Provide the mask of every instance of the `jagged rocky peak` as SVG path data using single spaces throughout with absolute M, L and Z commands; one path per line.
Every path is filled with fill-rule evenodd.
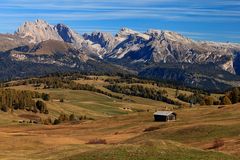
M 162 30 L 150 29 L 145 33 L 145 34 L 149 35 L 151 38 L 156 39 L 163 39 L 171 41 L 186 42 L 192 42 L 192 40 L 188 39 L 190 38 L 185 37 L 182 35 L 176 32 Z
M 65 26 L 67 25 L 62 24 L 58 24 L 54 26 L 55 30 L 57 30 L 58 33 L 65 42 L 72 43 L 73 42 L 73 38 L 71 34 L 70 35 L 70 31 L 69 27 Z
M 134 35 L 142 38 L 148 40 L 150 38 L 149 35 L 136 31 L 128 28 L 122 28 L 116 35 L 117 38 L 126 38 L 130 36 L 130 35 Z
M 172 41 L 185 42 L 192 42 L 192 40 L 188 39 L 190 38 L 185 37 L 182 35 L 176 32 L 168 31 L 163 31 L 163 33 L 166 39 L 167 37 L 167 39 Z
M 85 33 L 84 36 L 84 38 L 88 38 L 86 39 L 93 37 L 97 37 L 95 38 L 106 40 L 113 39 L 114 38 L 112 34 L 110 33 L 104 32 L 100 32 L 97 31 L 93 32 L 89 35 Z
M 34 22 L 26 22 L 21 26 L 18 29 L 16 33 L 18 35 L 22 37 L 30 37 L 31 41 L 29 42 L 33 43 L 37 43 L 48 40 L 61 40 L 61 37 L 59 36 L 57 32 L 52 25 L 48 24 L 46 21 L 38 19 Z
M 84 41 L 84 38 L 80 35 L 71 29 L 67 26 L 63 24 L 58 24 L 54 26 L 47 23 L 46 21 L 38 19 L 34 22 L 26 22 L 21 26 L 19 28 L 15 34 L 21 37 L 27 37 L 30 39 L 30 43 L 38 43 L 49 40 L 54 40 L 61 41 L 65 42 L 70 43 L 75 47 L 77 48 L 81 48 Z
M 154 36 L 161 36 L 163 32 L 164 31 L 153 29 L 149 29 L 146 33 L 147 35 Z
M 83 37 L 76 32 L 71 29 L 67 26 L 63 24 L 58 24 L 54 26 L 54 28 L 57 32 L 60 37 L 61 37 L 63 41 L 69 43 L 73 43 L 76 47 L 80 47 L 82 42 L 84 41 Z
M 127 36 L 131 34 L 137 34 L 138 32 L 128 28 L 123 27 L 125 28 L 120 29 L 119 33 L 116 34 L 119 36 Z
M 93 32 L 90 34 L 85 33 L 83 36 L 85 39 L 85 40 L 89 40 L 93 42 L 94 44 L 98 44 L 103 48 L 107 48 L 105 49 L 109 48 L 113 47 L 113 46 L 115 43 L 115 38 L 111 33 L 103 32 Z

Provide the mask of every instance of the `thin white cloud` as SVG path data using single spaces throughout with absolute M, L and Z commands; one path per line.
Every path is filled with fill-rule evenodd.
M 37 17 L 44 17 L 47 19 L 55 18 L 55 20 L 63 19 L 74 20 L 103 20 L 120 19 L 143 18 L 148 18 L 163 19 L 177 21 L 175 20 L 186 21 L 209 21 L 213 20 L 220 21 L 236 21 L 236 22 L 240 21 L 240 11 L 235 11 L 223 12 L 218 10 L 200 9 L 195 9 L 191 8 L 186 10 L 179 8 L 154 8 L 150 10 L 146 8 L 136 8 L 126 9 L 122 8 L 121 10 L 119 9 L 104 10 L 98 11 L 93 11 L 89 9 L 88 10 L 76 11 L 70 13 L 66 11 L 47 13 L 40 12 L 34 13 L 29 12 L 15 13 L 0 13 L 0 17 L 4 18 L 5 17 L 26 17 L 30 18 Z
M 26 20 L 33 20 L 39 18 L 41 18 L 51 22 L 68 21 L 99 21 L 104 20 L 108 21 L 115 20 L 124 20 L 135 19 L 139 20 L 146 19 L 150 19 L 153 21 L 151 22 L 165 20 L 173 22 L 191 22 L 193 23 L 198 22 L 209 23 L 217 22 L 231 24 L 235 23 L 239 24 L 240 20 L 240 0 L 161 0 L 89 0 L 1 0 L 0 9 L 0 24 L 2 24 L 1 29 L 8 30 L 8 28 L 12 28 Z M 215 37 L 219 35 L 206 35 L 199 33 L 183 34 L 199 38 L 204 36 Z M 80 28 L 77 26 L 73 28 L 78 31 L 83 31 L 98 30 L 99 28 L 93 26 L 92 28 Z M 115 32 L 119 29 L 105 26 L 99 29 L 106 31 Z M 239 33 L 235 33 L 236 35 L 233 34 L 232 37 L 238 37 Z
M 99 20 L 121 19 L 132 18 L 150 18 L 163 19 L 175 21 L 177 20 L 184 21 L 210 21 L 214 20 L 221 21 L 240 21 L 240 10 L 234 9 L 236 10 L 230 9 L 229 10 L 213 9 L 217 5 L 219 6 L 231 4 L 226 0 L 217 1 L 215 0 L 210 1 L 206 0 L 202 0 L 203 5 L 209 6 L 205 8 L 199 6 L 199 2 L 192 1 L 188 0 L 182 0 L 180 4 L 176 5 L 180 1 L 174 0 L 130 0 L 120 0 L 122 1 L 117 0 L 113 1 L 109 0 L 60 0 L 8 0 L 4 2 L 0 5 L 0 9 L 11 9 L 14 11 L 11 13 L 7 13 L 7 17 L 12 17 L 16 15 L 14 10 L 21 10 L 17 14 L 20 16 L 32 17 L 43 16 L 47 19 L 54 18 L 61 17 L 64 18 L 69 18 L 72 20 L 79 19 L 86 20 L 84 19 Z M 239 6 L 239 2 L 232 0 L 231 5 Z M 173 4 L 171 6 L 165 4 Z

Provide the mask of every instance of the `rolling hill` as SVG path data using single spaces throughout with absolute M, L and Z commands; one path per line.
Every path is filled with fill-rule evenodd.
M 49 101 L 45 101 L 49 110 L 49 114 L 34 113 L 23 110 L 15 110 L 12 112 L 4 112 L 0 111 L 0 134 L 2 142 L 0 146 L 1 151 L 0 156 L 1 159 L 13 159 L 17 157 L 21 160 L 30 159 L 67 159 L 71 160 L 80 159 L 170 159 L 188 159 L 235 160 L 239 159 L 239 115 L 240 111 L 239 104 L 231 105 L 226 105 L 202 106 L 196 105 L 192 108 L 189 108 L 189 104 L 175 98 L 176 89 L 165 86 L 156 86 L 152 81 L 148 81 L 137 79 L 132 79 L 130 84 L 128 79 L 124 80 L 116 76 L 84 76 L 76 78 L 71 77 L 75 83 L 83 85 L 88 84 L 105 91 L 105 94 L 87 90 L 70 89 L 66 88 L 49 88 L 44 85 L 49 84 L 51 79 L 45 78 L 39 78 L 31 79 L 25 83 L 26 80 L 14 81 L 6 83 L 8 87 L 16 90 L 24 90 L 35 91 L 41 93 L 48 93 L 51 97 Z M 181 107 L 150 99 L 113 92 L 104 87 L 113 83 L 114 81 L 118 81 L 118 85 L 126 86 L 129 85 L 140 85 L 151 88 L 153 87 L 166 90 L 168 97 L 183 104 Z M 88 118 L 73 122 L 64 122 L 57 125 L 27 123 L 28 121 L 37 117 L 52 119 L 58 118 L 62 114 L 70 115 L 74 113 L 76 117 L 85 116 Z M 172 110 L 177 113 L 177 120 L 170 122 L 154 122 L 153 113 L 157 110 Z M 178 89 L 178 93 L 189 95 L 193 94 L 192 91 Z M 213 94 L 216 98 L 223 95 Z M 35 82 L 46 81 L 46 83 L 37 83 Z M 67 82 L 67 78 L 62 80 Z M 118 96 L 123 98 L 113 98 Z

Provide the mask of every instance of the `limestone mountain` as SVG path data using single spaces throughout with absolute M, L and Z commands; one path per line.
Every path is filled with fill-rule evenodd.
M 234 66 L 236 53 L 239 53 L 240 49 L 240 45 L 238 44 L 223 43 L 205 42 L 195 41 L 185 37 L 175 32 L 155 30 L 150 30 L 145 33 L 141 33 L 128 29 L 122 29 L 115 37 L 115 39 L 108 40 L 108 44 L 112 44 L 110 48 L 108 47 L 106 52 L 105 57 L 112 59 L 119 59 L 120 61 L 124 59 L 128 59 L 130 63 L 140 62 L 144 63 L 148 62 L 159 63 L 180 63 L 201 64 L 214 63 L 220 67 L 224 70 L 230 72 L 234 74 L 235 70 Z M 88 39 L 93 41 L 98 44 L 107 43 L 103 40 L 94 38 L 89 35 Z
M 41 20 L 37 20 L 34 22 L 26 22 L 21 26 L 18 29 L 15 34 L 22 38 L 28 37 L 29 39 L 30 37 L 30 43 L 37 43 L 48 40 L 57 40 L 61 41 L 62 39 L 58 33 L 57 30 L 55 30 L 54 26 L 49 24 L 45 21 Z
M 46 67 L 43 65 L 50 65 L 54 72 L 58 67 L 63 71 L 69 70 L 74 71 L 92 71 L 111 70 L 114 74 L 116 69 L 120 72 L 124 72 L 128 71 L 134 74 L 144 77 L 177 82 L 182 82 L 182 84 L 203 89 L 207 83 L 214 89 L 229 88 L 240 84 L 240 44 L 197 41 L 188 38 L 176 32 L 157 30 L 151 29 L 144 33 L 132 30 L 127 28 L 122 28 L 115 36 L 110 33 L 96 31 L 89 34 L 85 33 L 81 35 L 64 24 L 60 24 L 52 25 L 43 20 L 37 20 L 34 22 L 26 22 L 13 34 L 0 34 L 0 57 L 6 61 L 1 61 L 0 66 L 4 66 L 3 70 L 11 64 L 20 64 L 24 66 L 25 63 L 31 63 L 30 67 L 42 65 L 41 67 Z M 18 74 L 14 69 L 15 74 L 11 74 L 11 78 Z M 27 72 L 23 75 L 28 76 Z

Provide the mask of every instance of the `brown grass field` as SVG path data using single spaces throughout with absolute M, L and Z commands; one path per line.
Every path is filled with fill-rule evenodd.
M 70 160 L 92 159 L 103 160 L 138 159 L 163 160 L 173 160 L 177 159 L 184 160 L 206 159 L 213 160 L 235 160 L 240 159 L 240 104 L 225 106 L 222 109 L 217 106 L 197 106 L 193 108 L 183 108 L 174 110 L 177 114 L 177 120 L 170 122 L 153 122 L 153 112 L 157 110 L 174 109 L 176 107 L 157 101 L 137 97 L 127 96 L 125 101 L 113 98 L 100 94 L 87 91 L 77 91 L 58 89 L 39 90 L 39 92 L 48 92 L 51 96 L 51 101 L 47 102 L 50 113 L 49 115 L 36 114 L 23 111 L 16 111 L 13 113 L 8 113 L 0 112 L 0 159 L 3 160 Z M 59 125 L 27 124 L 19 124 L 18 120 L 26 119 L 37 117 L 47 118 L 48 117 L 55 118 L 61 113 L 70 114 L 85 115 L 94 119 L 92 120 L 85 120 L 78 123 L 63 123 Z M 31 85 L 13 87 L 17 89 L 35 90 Z M 155 128 L 155 130 L 145 132 L 144 130 L 150 128 Z M 59 102 L 60 97 L 65 99 L 64 103 Z M 94 84 L 101 86 L 104 81 Z M 103 140 L 107 143 L 99 144 L 101 140 Z M 122 108 L 129 108 L 132 110 L 125 110 Z M 78 83 L 87 83 L 82 81 Z M 97 144 L 88 144 L 92 142 Z
M 74 155 L 80 155 L 85 152 L 96 152 L 100 149 L 107 149 L 118 146 L 137 145 L 143 143 L 148 143 L 152 142 L 156 145 L 161 142 L 174 144 L 173 148 L 180 145 L 190 149 L 194 148 L 203 152 L 214 152 L 226 154 L 233 159 L 240 156 L 240 126 L 239 117 L 240 111 L 239 106 L 235 106 L 229 106 L 225 108 L 219 109 L 215 107 L 205 107 L 190 109 L 185 109 L 176 111 L 178 115 L 178 120 L 174 122 L 161 123 L 153 121 L 152 112 L 134 113 L 102 118 L 95 120 L 82 122 L 78 124 L 44 125 L 23 124 L 1 125 L 0 130 L 1 143 L 0 147 L 1 151 L 0 156 L 1 159 L 14 159 L 18 156 L 18 159 L 67 159 Z M 97 139 L 95 138 L 105 139 L 107 143 L 101 145 L 87 144 L 90 140 Z M 224 141 L 224 145 L 219 148 L 211 149 L 214 144 L 215 139 L 221 139 Z M 144 129 L 155 126 L 160 129 L 148 132 L 144 132 Z

